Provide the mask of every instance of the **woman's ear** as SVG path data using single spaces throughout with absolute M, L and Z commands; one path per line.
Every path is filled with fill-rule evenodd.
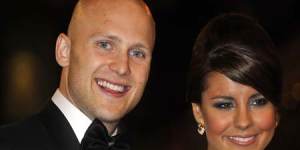
M 192 103 L 192 107 L 193 113 L 195 119 L 198 124 L 204 124 L 204 121 L 200 106 L 198 103 Z
M 55 53 L 56 57 L 56 60 L 57 62 L 61 67 L 65 67 L 69 65 L 70 58 L 71 42 L 68 36 L 63 33 L 62 33 L 57 37 Z

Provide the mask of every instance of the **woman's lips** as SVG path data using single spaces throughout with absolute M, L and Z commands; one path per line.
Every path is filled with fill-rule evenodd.
M 252 136 L 228 136 L 227 139 L 231 142 L 238 145 L 243 146 L 247 146 L 255 142 L 256 138 L 256 136 L 254 135 Z

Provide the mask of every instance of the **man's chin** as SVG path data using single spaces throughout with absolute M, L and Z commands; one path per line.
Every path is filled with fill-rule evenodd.
M 100 114 L 102 115 L 98 115 L 95 117 L 104 123 L 111 124 L 116 124 L 120 121 L 123 116 L 124 118 L 124 115 L 116 114 L 115 115 L 111 113 L 106 115 Z

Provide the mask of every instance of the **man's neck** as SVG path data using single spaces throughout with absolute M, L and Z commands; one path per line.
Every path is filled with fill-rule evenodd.
M 102 122 L 106 128 L 108 132 L 109 135 L 112 136 L 116 135 L 118 130 L 117 129 L 117 123 L 107 123 L 103 121 Z
M 90 114 L 87 112 L 81 109 L 79 109 L 81 108 L 77 106 L 76 103 L 73 102 L 67 91 L 64 87 L 59 87 L 59 90 L 64 97 L 72 104 L 84 114 L 89 118 L 90 118 L 92 121 L 95 117 Z M 104 121 L 100 119 L 99 119 L 104 125 L 108 132 L 108 134 L 113 136 L 113 135 L 117 134 L 117 124 L 119 123 L 115 122 L 117 123 L 109 123 Z

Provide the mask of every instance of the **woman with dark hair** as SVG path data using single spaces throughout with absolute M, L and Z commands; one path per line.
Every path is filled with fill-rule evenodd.
M 247 16 L 236 14 L 225 14 L 212 19 L 203 29 L 198 36 L 193 49 L 190 70 L 188 77 L 188 98 L 192 103 L 193 114 L 198 125 L 198 132 L 202 135 L 205 133 L 208 144 L 208 150 L 232 150 L 236 149 L 243 150 L 264 150 L 272 138 L 279 121 L 279 114 L 278 110 L 281 99 L 282 80 L 280 63 L 275 53 L 275 47 L 271 39 L 262 27 L 254 20 Z

